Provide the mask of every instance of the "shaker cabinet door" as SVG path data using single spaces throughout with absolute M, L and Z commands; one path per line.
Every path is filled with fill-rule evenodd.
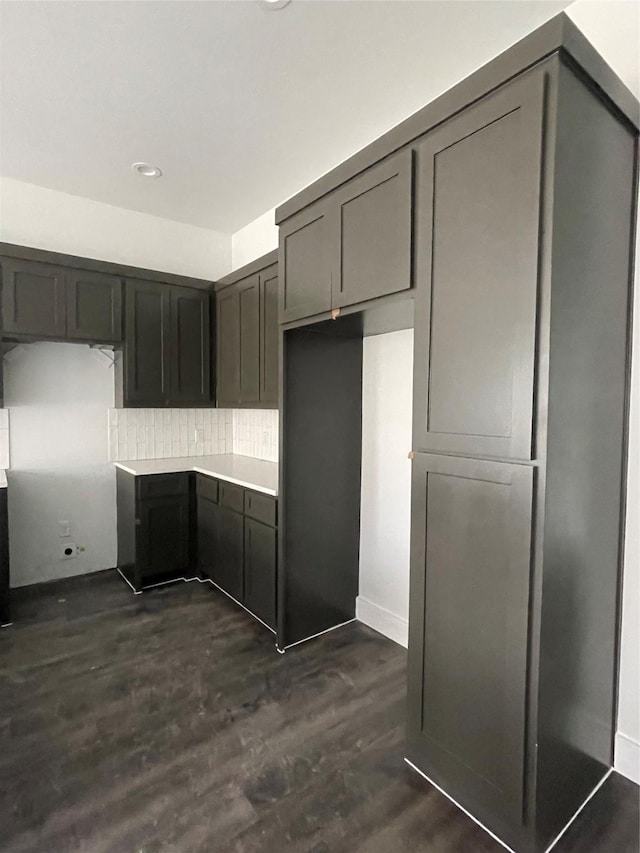
M 260 274 L 260 393 L 260 403 L 278 408 L 279 395 L 279 335 L 278 312 L 278 267 L 274 265 Z
M 213 564 L 209 573 L 210 578 L 223 590 L 241 604 L 243 600 L 243 515 L 218 505 L 215 509 L 217 515 L 216 526 L 216 544 Z
M 304 210 L 285 222 L 280 228 L 280 272 L 283 277 L 283 285 L 280 298 L 280 322 L 284 323 L 309 317 L 330 311 L 331 307 L 332 287 L 337 245 L 334 223 L 336 210 L 328 203 L 322 202 Z
M 244 525 L 244 605 L 269 627 L 275 630 L 276 616 L 276 548 L 277 530 L 245 516 Z
M 409 747 L 411 760 L 435 782 L 446 780 L 448 792 L 475 815 L 484 808 L 509 820 L 522 814 L 525 749 L 533 472 L 532 466 L 417 453 L 413 461 L 409 666 Z
M 404 150 L 354 179 L 337 192 L 335 203 L 338 209 L 338 270 L 333 282 L 332 307 L 336 309 L 411 288 L 412 150 Z
M 210 377 L 210 335 L 209 324 L 210 316 L 209 293 L 199 289 L 184 287 L 171 287 L 171 324 L 172 328 L 171 343 L 171 403 L 196 406 L 209 404 L 211 398 Z
M 232 407 L 240 401 L 240 326 L 239 293 L 237 286 L 233 285 L 216 292 L 216 345 L 217 349 L 216 366 L 216 385 L 218 406 L 225 407 Z
M 246 404 L 257 403 L 259 399 L 260 370 L 259 365 L 260 349 L 259 345 L 260 333 L 260 289 L 259 276 L 255 275 L 238 283 L 240 343 L 240 390 L 239 401 Z
M 429 134 L 418 148 L 415 236 L 417 241 L 415 319 L 414 449 L 420 450 L 522 459 L 531 459 L 533 409 L 542 142 L 544 102 L 544 76 L 535 73 L 504 87 Z
M 45 338 L 63 339 L 66 335 L 66 300 L 65 279 L 66 271 L 62 268 L 43 263 L 9 259 L 2 259 L 2 321 L 4 334 L 9 336 L 13 334 Z
M 126 284 L 126 324 L 124 356 L 124 396 L 126 405 L 164 406 L 169 404 L 171 387 L 170 374 L 171 365 L 170 350 L 171 325 L 170 320 L 171 303 L 170 288 L 161 283 L 130 279 Z
M 71 269 L 66 272 L 67 285 L 66 292 L 67 338 L 72 339 L 90 341 L 98 343 L 116 343 L 122 341 L 122 280 L 114 276 Z
M 189 495 L 175 495 L 140 501 L 139 549 L 138 560 L 142 584 L 187 576 L 190 570 L 189 559 Z

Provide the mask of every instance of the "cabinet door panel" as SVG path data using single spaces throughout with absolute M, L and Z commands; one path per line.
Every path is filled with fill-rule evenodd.
M 278 408 L 279 388 L 279 335 L 278 312 L 278 267 L 274 265 L 260 274 L 260 321 L 261 325 L 260 344 L 260 402 L 264 404 L 271 404 L 274 408 Z
M 139 533 L 139 560 L 142 583 L 181 577 L 189 573 L 189 495 L 155 498 L 140 502 L 139 507 L 140 518 Z
M 244 403 L 257 403 L 259 399 L 259 393 L 260 373 L 259 368 L 260 344 L 260 289 L 259 276 L 255 275 L 239 283 L 238 288 L 239 298 L 240 330 L 240 401 Z
M 542 77 L 535 74 L 501 89 L 429 135 L 418 149 L 418 187 L 416 220 L 417 258 L 417 286 L 415 314 L 414 447 L 419 450 L 531 459 L 538 266 L 539 217 L 544 99 Z
M 216 377 L 217 399 L 219 406 L 232 406 L 240 401 L 240 326 L 239 293 L 237 286 L 233 285 L 216 292 L 216 345 L 217 349 L 216 368 Z
M 5 335 L 20 334 L 37 337 L 64 338 L 66 334 L 66 316 L 65 269 L 41 263 L 7 259 L 2 260 L 2 295 L 3 331 Z
M 222 589 L 239 602 L 243 603 L 243 515 L 218 505 L 216 509 L 217 516 L 216 539 L 215 553 L 210 573 L 211 579 Z
M 303 211 L 283 224 L 280 229 L 280 273 L 283 277 L 280 301 L 280 322 L 287 322 L 313 316 L 330 310 L 333 269 L 338 248 L 336 231 L 332 226 L 335 216 L 324 203 Z
M 276 530 L 250 518 L 245 518 L 244 559 L 244 605 L 271 628 L 276 629 Z
M 332 307 L 340 307 L 357 303 L 406 289 L 411 288 L 412 150 L 406 150 L 352 181 L 338 193 L 340 255 L 339 272 L 333 283 Z
M 125 405 L 147 405 L 162 406 L 168 404 L 170 391 L 170 363 L 169 354 L 170 322 L 170 288 L 160 283 L 130 280 L 126 284 L 125 306 L 126 304 L 124 361 Z
M 194 288 L 174 287 L 171 291 L 171 317 L 172 325 L 171 348 L 171 380 L 170 397 L 172 403 L 199 405 L 208 404 L 210 400 L 210 340 L 209 323 L 210 313 L 208 292 Z
M 96 342 L 118 342 L 122 340 L 122 281 L 112 276 L 82 271 L 68 270 L 66 276 L 67 284 L 66 299 L 67 321 L 67 338 Z
M 199 495 L 197 499 L 197 562 L 200 573 L 206 577 L 213 577 L 216 558 L 217 534 L 218 508 L 216 504 Z
M 473 812 L 475 806 L 509 818 L 522 814 L 526 726 L 527 649 L 530 577 L 533 467 L 417 453 L 413 463 L 410 639 L 409 646 L 409 725 L 412 759 L 431 779 L 447 779 L 448 791 Z

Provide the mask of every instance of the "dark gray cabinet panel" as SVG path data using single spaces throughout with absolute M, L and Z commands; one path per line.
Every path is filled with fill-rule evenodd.
M 237 601 L 242 603 L 244 594 L 243 572 L 244 520 L 242 515 L 219 505 L 216 509 L 217 517 L 214 523 L 216 539 L 215 555 L 209 575 L 214 582 Z
M 66 334 L 66 308 L 65 269 L 41 263 L 10 259 L 2 259 L 2 293 L 3 331 L 5 335 L 15 334 L 43 338 L 63 339 Z
M 284 323 L 327 312 L 331 309 L 332 281 L 335 274 L 336 254 L 335 225 L 337 209 L 323 202 L 311 207 L 284 223 L 280 229 L 280 268 L 283 279 L 283 285 L 280 292 L 280 322 Z
M 124 364 L 124 389 L 125 403 L 131 405 L 148 405 L 163 406 L 168 404 L 170 395 L 170 372 L 171 368 L 170 349 L 171 324 L 170 319 L 171 305 L 170 288 L 163 284 L 141 280 L 126 282 L 126 318 Z
M 217 379 L 216 383 L 218 406 L 223 407 L 231 407 L 240 401 L 240 327 L 239 290 L 235 284 L 217 292 L 216 297 L 216 340 L 217 352 L 216 367 Z
M 143 583 L 186 575 L 189 571 L 189 495 L 175 495 L 141 501 L 139 508 L 140 529 L 138 544 L 138 557 L 139 575 Z
M 275 629 L 276 619 L 276 585 L 277 533 L 275 529 L 253 519 L 245 517 L 244 526 L 244 605 L 270 628 Z
M 446 776 L 450 793 L 462 797 L 461 802 L 481 802 L 509 819 L 522 814 L 525 761 L 525 709 L 526 705 L 528 616 L 531 561 L 532 467 L 487 461 L 417 454 L 413 462 L 409 707 L 410 752 L 419 765 L 434 781 Z
M 172 330 L 171 343 L 172 347 L 171 370 L 171 401 L 175 403 L 195 405 L 207 404 L 210 400 L 211 391 L 210 380 L 210 330 L 209 325 L 210 315 L 209 294 L 205 291 L 174 286 L 171 290 L 171 322 Z
M 414 449 L 530 459 L 532 446 L 533 388 L 535 351 L 544 76 L 532 75 L 510 84 L 429 134 L 418 150 L 418 178 L 416 222 L 417 258 L 417 287 L 415 313 Z
M 240 385 L 239 400 L 243 403 L 251 403 L 259 401 L 260 370 L 259 366 L 260 316 L 260 289 L 259 276 L 255 275 L 238 284 L 238 293 L 240 344 L 239 354 L 240 368 Z
M 122 341 L 122 280 L 109 275 L 79 270 L 66 270 L 66 308 L 67 338 L 96 342 L 115 343 Z
M 279 393 L 279 334 L 278 311 L 278 267 L 274 265 L 260 274 L 260 402 L 277 408 Z
M 216 561 L 218 508 L 216 503 L 199 494 L 197 499 L 196 520 L 197 550 L 197 563 L 200 573 L 205 577 L 212 577 Z
M 0 489 L 0 625 L 10 622 L 10 581 L 9 548 L 8 512 L 7 497 L 7 487 Z
M 348 184 L 335 195 L 339 218 L 339 257 L 338 274 L 333 281 L 332 308 L 343 307 L 406 289 L 411 288 L 412 166 L 412 150 L 404 150 L 375 168 L 371 169 Z

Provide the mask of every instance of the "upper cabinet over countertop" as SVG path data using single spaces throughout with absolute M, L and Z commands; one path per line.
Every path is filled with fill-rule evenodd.
M 280 322 L 287 323 L 360 303 L 411 288 L 412 196 L 412 150 L 404 150 L 350 181 L 327 197 L 303 210 L 283 223 L 280 229 L 280 262 L 284 277 L 280 300 Z
M 277 408 L 278 402 L 278 275 L 277 250 L 228 275 L 216 284 L 216 356 L 217 400 L 220 407 L 235 407 L 242 406 Z

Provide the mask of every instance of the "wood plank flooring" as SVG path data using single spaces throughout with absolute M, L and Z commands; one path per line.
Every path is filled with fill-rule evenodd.
M 14 595 L 14 626 L 0 631 L 0 850 L 4 853 L 327 853 L 496 853 L 503 849 L 402 761 L 406 652 L 357 622 L 278 656 L 271 635 L 210 586 L 180 583 L 135 597 L 114 571 L 18 591 Z M 614 774 L 557 847 L 558 853 L 634 853 L 638 851 L 638 788 Z

